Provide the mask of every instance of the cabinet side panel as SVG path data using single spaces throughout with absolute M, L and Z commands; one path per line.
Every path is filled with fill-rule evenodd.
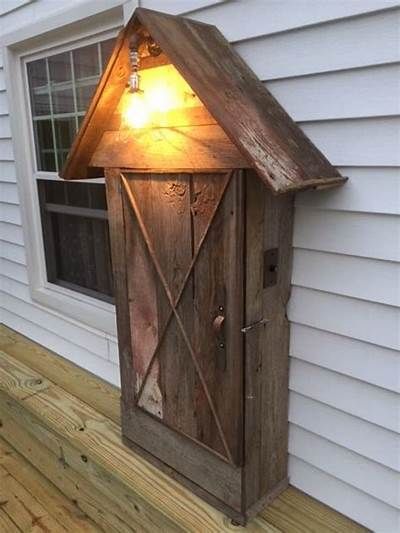
M 286 314 L 286 305 L 289 297 L 290 287 L 292 246 L 293 196 L 273 196 L 253 173 L 248 172 L 246 199 L 246 276 L 245 317 L 246 327 L 265 319 L 269 321 L 247 330 L 245 334 L 246 365 L 245 372 L 245 468 L 244 476 L 245 509 L 251 507 L 270 492 L 287 477 L 288 419 L 288 362 L 289 326 Z M 269 284 L 264 282 L 264 251 L 277 249 L 278 261 L 277 279 L 275 284 Z
M 110 242 L 111 248 L 116 308 L 121 381 L 121 394 L 124 399 L 124 403 L 129 405 L 133 401 L 134 385 L 134 379 L 132 368 L 131 335 L 129 319 L 129 311 L 127 281 L 125 249 L 125 229 L 122 198 L 119 169 L 106 169 L 105 174 L 106 178 L 107 204 L 109 220 Z

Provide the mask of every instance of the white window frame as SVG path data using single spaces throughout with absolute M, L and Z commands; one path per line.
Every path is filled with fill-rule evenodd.
M 27 61 L 115 36 L 124 22 L 123 11 L 123 0 L 108 0 L 104 2 L 89 0 L 22 28 L 2 38 L 7 93 L 9 101 L 11 130 L 12 134 L 19 195 L 30 292 L 33 301 L 47 308 L 112 336 L 116 336 L 115 306 L 111 304 L 47 281 L 47 276 L 38 195 L 36 182 L 38 178 L 51 179 L 59 179 L 56 173 L 36 171 L 36 160 L 26 66 Z M 87 180 L 93 183 L 100 180 Z

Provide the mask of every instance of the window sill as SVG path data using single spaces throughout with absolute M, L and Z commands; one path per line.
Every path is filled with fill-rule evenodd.
M 47 282 L 45 286 L 31 289 L 31 295 L 33 300 L 38 303 L 57 312 L 69 317 L 81 325 L 97 329 L 113 337 L 117 336 L 115 306 L 105 302 Z

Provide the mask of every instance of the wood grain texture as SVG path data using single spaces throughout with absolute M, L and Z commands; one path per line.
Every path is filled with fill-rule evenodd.
M 287 189 L 302 188 L 302 181 L 315 178 L 334 178 L 340 175 L 310 142 L 297 126 L 215 27 L 177 17 L 165 16 L 156 12 L 140 8 L 135 12 L 138 18 L 149 31 L 221 126 L 265 182 L 276 192 L 283 192 Z
M 198 106 L 196 107 L 183 107 L 164 112 L 162 116 L 162 124 L 159 124 L 160 127 L 177 127 L 194 126 L 213 125 L 217 124 L 215 120 L 204 106 Z M 118 131 L 125 128 L 122 115 L 117 109 L 107 126 L 107 131 Z
M 133 533 L 139 529 L 149 533 L 154 529 L 158 531 L 164 526 L 167 532 L 180 531 L 166 519 L 157 520 L 157 512 L 152 516 L 151 508 L 136 494 L 125 490 L 113 479 L 111 471 L 107 472 L 95 463 L 87 460 L 87 449 L 74 447 L 71 441 L 53 432 L 40 416 L 33 415 L 22 405 L 16 403 L 9 397 L 5 398 L 0 391 L 0 414 L 3 425 L 1 432 L 2 437 L 15 447 L 18 451 L 53 483 L 100 527 L 104 530 L 116 533 Z
M 23 401 L 18 401 L 17 385 L 13 392 L 2 393 L 3 374 L 0 367 L 0 398 L 1 419 L 4 423 L 0 431 L 2 436 L 8 439 L 10 419 L 19 424 L 45 447 L 49 448 L 56 457 L 68 466 L 66 473 L 72 471 L 90 482 L 103 496 L 112 502 L 118 515 L 122 517 L 126 516 L 132 522 L 132 529 L 147 531 L 181 531 L 179 523 L 185 524 L 185 531 L 198 531 L 199 524 L 204 524 L 205 529 L 216 532 L 225 530 L 227 522 L 225 517 L 192 495 L 184 488 L 128 450 L 121 442 L 120 428 L 86 405 L 54 385 L 45 396 L 33 395 Z M 0 355 L 1 364 L 8 356 Z M 26 367 L 20 363 L 24 373 Z M 160 521 L 159 517 L 168 512 Z M 18 444 L 23 440 L 18 438 Z
M 0 479 L 4 486 L 0 485 L 0 491 L 2 503 L 0 507 L 0 527 L 7 517 L 15 522 L 18 531 L 33 531 L 48 530 L 56 532 L 60 531 L 72 533 L 79 531 L 83 533 L 94 533 L 99 531 L 98 527 L 70 500 L 66 497 L 22 456 L 4 440 L 0 438 Z M 11 533 L 12 528 L 3 528 L 2 531 Z
M 291 268 L 291 250 L 293 207 L 293 198 L 289 196 L 277 198 L 263 188 L 254 174 L 247 177 L 246 267 L 246 324 L 250 325 L 266 319 L 267 323 L 249 330 L 245 335 L 246 351 L 246 390 L 245 394 L 246 414 L 246 430 L 245 439 L 246 459 L 245 488 L 246 506 L 253 504 L 287 476 L 287 450 L 288 428 L 287 414 L 288 404 L 288 375 L 289 327 L 286 315 L 286 306 L 289 295 Z M 264 250 L 278 248 L 278 277 L 276 285 L 263 289 Z
M 64 527 L 54 519 L 34 496 L 26 490 L 24 486 L 20 483 L 0 465 L 0 498 L 1 504 L 0 513 L 5 513 L 17 526 L 20 531 L 44 530 L 51 531 L 55 533 L 61 533 L 65 531 Z
M 154 128 L 137 130 L 105 131 L 91 159 L 90 165 L 96 167 L 110 167 L 131 168 L 137 171 L 144 170 L 168 169 L 172 170 L 182 169 L 202 171 L 206 170 L 240 168 L 250 166 L 218 125 L 204 125 L 169 128 Z
M 152 455 L 158 466 L 169 472 L 211 502 L 242 523 L 287 485 L 288 394 L 288 322 L 285 314 L 290 282 L 293 197 L 288 195 L 277 198 L 267 191 L 254 172 L 234 171 L 225 189 L 221 175 L 189 174 L 121 174 L 122 208 L 116 215 L 124 214 L 117 241 L 125 244 L 125 252 L 117 259 L 123 271 L 120 299 L 131 315 L 124 314 L 118 325 L 124 337 L 132 343 L 129 358 L 121 356 L 122 364 L 130 366 L 130 375 L 122 387 L 123 434 L 127 442 Z M 264 282 L 265 250 L 278 249 L 277 282 L 267 289 Z M 246 289 L 246 312 L 243 308 L 244 286 Z M 224 326 L 215 328 L 216 317 Z M 199 243 L 205 244 L 197 255 Z M 243 371 L 244 346 L 246 367 Z M 263 326 L 252 325 L 264 320 Z M 243 415 L 243 401 L 247 405 Z
M 359 525 L 340 514 L 335 512 L 329 507 L 311 498 L 305 494 L 291 487 L 290 487 L 275 500 L 273 504 L 263 510 L 260 515 L 270 523 L 283 532 L 288 533 L 353 533 L 367 531 Z
M 0 349 L 24 364 L 47 380 L 55 382 L 71 394 L 78 397 L 85 403 L 91 406 L 103 415 L 118 424 L 120 423 L 120 409 L 119 405 L 120 395 L 119 389 L 97 377 L 35 342 L 7 327 L 0 324 Z
M 241 241 L 242 211 L 241 176 L 235 176 L 227 188 L 227 179 L 218 175 L 155 175 L 145 178 L 140 174 L 129 174 L 126 184 L 134 212 L 133 221 L 128 221 L 126 241 L 132 243 L 132 250 L 127 258 L 129 283 L 134 288 L 130 296 L 131 324 L 135 334 L 134 366 L 140 383 L 138 405 L 159 418 L 167 425 L 225 456 L 233 455 L 236 464 L 241 464 L 241 337 L 241 278 L 242 245 Z M 224 339 L 218 337 L 213 328 L 213 321 L 226 307 L 227 313 Z M 158 335 L 158 345 L 145 343 L 146 336 Z M 154 446 L 153 439 L 149 438 L 149 446 Z M 145 436 L 141 435 L 141 446 Z
M 264 316 L 273 318 L 271 324 L 266 327 L 265 343 L 270 347 L 267 357 L 264 361 L 262 370 L 264 382 L 262 403 L 263 407 L 261 416 L 263 448 L 261 452 L 263 459 L 263 470 L 267 473 L 265 483 L 273 483 L 287 475 L 288 410 L 289 368 L 289 323 L 286 311 L 290 295 L 290 286 L 292 270 L 292 241 L 294 209 L 293 209 L 294 195 L 288 195 L 276 199 L 266 190 L 266 198 L 264 226 L 264 249 L 279 247 L 278 277 L 276 285 L 263 290 L 263 310 Z M 274 461 L 268 460 L 268 455 L 273 450 Z
M 41 428 L 57 427 L 58 439 L 62 438 L 62 451 L 75 434 L 71 433 L 70 424 L 64 417 L 65 406 L 57 415 L 57 406 L 52 400 L 48 405 L 53 405 L 52 410 L 41 408 L 42 403 L 25 405 L 25 401 L 20 401 L 21 410 L 17 411 L 16 418 L 11 419 L 12 411 L 6 402 L 12 399 L 8 394 L 0 399 L 1 418 L 4 422 L 0 432 L 3 437 L 15 444 L 20 452 L 57 486 L 72 499 L 76 499 L 79 507 L 83 508 L 86 502 L 85 511 L 89 514 L 90 509 L 97 514 L 96 522 L 107 531 L 123 531 L 121 519 L 116 516 L 117 505 L 110 494 L 95 502 L 99 491 L 90 481 L 95 462 L 93 455 L 87 471 L 83 468 L 86 464 L 80 458 L 80 454 L 91 455 L 89 441 L 75 442 L 77 457 L 76 465 L 80 460 L 80 478 L 71 465 L 67 467 L 60 462 L 60 447 L 55 447 L 53 454 L 48 447 L 54 439 L 44 440 Z M 113 395 L 115 388 L 89 373 L 62 359 L 5 327 L 0 329 L 0 347 L 4 350 L 13 349 L 13 359 L 26 363 L 40 373 L 43 379 L 51 377 L 56 382 L 59 375 L 63 387 L 73 393 L 72 397 L 58 387 L 59 393 L 74 400 L 73 407 L 77 412 L 89 414 L 86 402 L 90 402 L 98 422 L 106 421 L 103 398 L 107 398 L 110 413 L 118 411 L 118 398 Z M 212 532 L 233 531 L 237 529 L 219 513 L 134 454 L 128 454 L 131 458 L 126 469 L 134 471 L 130 487 L 131 494 L 137 494 L 143 484 L 149 488 L 146 498 L 147 503 L 165 511 L 166 515 L 173 518 L 183 531 L 196 531 L 203 530 Z M 290 533 L 311 531 L 320 533 L 365 532 L 365 529 L 294 488 L 290 488 L 255 519 L 248 524 L 246 531 L 253 532 L 265 531 L 271 533 L 285 532 Z M 97 478 L 103 482 L 118 475 L 120 462 L 127 452 L 120 443 L 121 453 L 112 447 L 102 462 L 103 474 Z M 28 412 L 35 416 L 35 423 L 23 423 Z M 69 368 L 74 379 L 66 380 Z M 86 419 L 88 427 L 92 419 L 90 414 Z M 152 532 L 159 531 L 151 521 Z M 18 398 L 19 394 L 14 390 L 13 397 Z M 117 499 L 121 500 L 120 493 L 116 492 Z M 41 394 L 48 395 L 48 388 Z M 32 429 L 37 433 L 35 438 L 32 433 Z M 25 345 L 27 354 L 22 350 Z M 169 531 L 167 527 L 160 531 Z M 94 392 L 103 390 L 102 394 Z M 83 432 L 76 433 L 81 437 Z
M 126 265 L 125 233 L 124 228 L 124 208 L 120 180 L 120 173 L 118 169 L 108 169 L 106 172 L 106 183 L 107 201 L 109 220 L 110 242 L 111 248 L 117 321 L 118 340 L 120 364 L 121 385 L 121 389 L 123 400 L 129 404 L 133 403 L 135 387 L 135 378 L 132 367 L 132 345 L 129 316 L 128 287 Z
M 128 57 L 128 38 L 135 31 L 148 31 L 186 81 L 242 155 L 247 164 L 233 164 L 231 168 L 249 166 L 256 169 L 261 179 L 277 193 L 321 186 L 334 186 L 345 181 L 315 146 L 310 141 L 216 28 L 205 24 L 137 7 L 133 16 L 119 37 L 109 64 L 99 83 L 83 125 L 78 134 L 61 175 L 64 179 L 75 179 L 87 176 L 89 168 L 103 166 L 125 166 L 138 169 L 147 166 L 155 168 L 165 166 L 159 158 L 151 161 L 132 162 L 132 148 L 140 146 L 141 134 L 135 132 L 129 148 L 118 143 L 118 148 L 113 152 L 111 145 L 116 142 L 115 135 L 105 132 L 108 120 L 112 117 L 122 95 L 129 74 Z M 198 164 L 206 168 L 217 168 L 205 164 L 196 152 L 201 153 L 201 144 L 197 142 L 183 151 L 186 165 L 196 155 Z M 128 163 L 110 162 L 117 155 L 121 156 L 127 150 L 130 156 Z M 212 126 L 203 126 L 203 133 L 209 129 L 207 135 L 215 145 L 216 138 L 211 136 Z M 155 148 L 154 135 L 150 143 L 146 138 L 141 147 Z M 219 143 L 217 151 L 225 157 L 226 143 Z M 179 142 L 176 131 L 169 130 L 168 135 Z M 179 164 L 175 161 L 175 168 L 188 168 Z M 111 136 L 113 142 L 105 142 Z M 192 153 L 193 145 L 197 150 Z M 103 140 L 98 147 L 102 135 Z
M 152 418 L 139 409 L 131 409 L 123 408 L 122 431 L 128 445 L 130 441 L 158 459 L 157 464 L 161 469 L 180 481 L 186 478 L 190 483 L 183 483 L 201 497 L 211 494 L 214 498 L 206 498 L 206 501 L 214 502 L 219 499 L 220 505 L 216 508 L 223 509 L 229 516 L 233 509 L 233 516 L 240 521 L 241 503 L 241 472 L 239 468 L 232 465 L 213 454 L 205 447 L 195 446 L 195 441 L 191 441 L 182 435 L 166 426 L 162 426 L 156 419 Z M 175 476 L 172 471 L 176 471 L 179 475 Z

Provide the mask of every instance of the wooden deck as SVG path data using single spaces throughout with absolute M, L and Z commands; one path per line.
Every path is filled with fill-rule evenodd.
M 113 387 L 5 327 L 0 326 L 0 437 L 5 440 L 0 445 L 0 477 L 6 476 L 16 480 L 14 485 L 1 483 L 0 500 L 0 521 L 0 531 L 57 531 L 60 525 L 62 531 L 102 531 L 120 533 L 147 532 L 151 533 L 179 531 L 202 533 L 244 530 L 232 525 L 228 519 L 121 444 L 119 420 L 119 390 Z M 290 533 L 361 533 L 367 530 L 338 513 L 293 488 L 289 488 L 244 529 L 249 532 Z M 28 502 L 20 514 L 15 506 L 21 502 Z M 62 519 L 62 509 L 68 518 Z M 22 520 L 16 527 L 16 517 Z
M 67 498 L 37 470 L 5 441 L 0 438 L 0 532 L 5 533 L 35 532 L 52 533 L 74 533 L 78 532 L 95 533 L 102 531 L 76 505 Z

